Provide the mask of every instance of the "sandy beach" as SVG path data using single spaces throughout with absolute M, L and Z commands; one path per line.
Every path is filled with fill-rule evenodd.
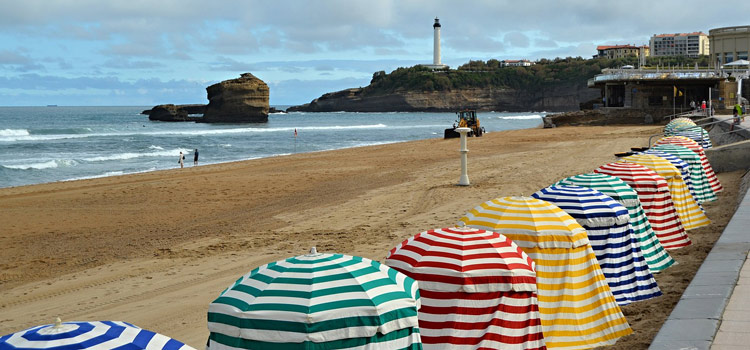
M 469 140 L 469 187 L 456 186 L 459 176 L 458 140 L 437 139 L 288 156 L 115 177 L 0 189 L 0 247 L 0 335 L 51 322 L 58 316 L 65 320 L 121 320 L 171 336 L 201 350 L 207 341 L 206 312 L 209 303 L 232 282 L 258 265 L 307 252 L 313 245 L 320 251 L 357 255 L 382 261 L 388 250 L 410 235 L 433 228 L 453 226 L 466 211 L 481 203 L 499 196 L 528 195 L 566 176 L 589 172 L 598 166 L 616 160 L 613 154 L 646 145 L 649 136 L 660 132 L 661 126 L 623 126 L 615 127 L 570 127 L 497 132 Z M 655 276 L 665 296 L 622 308 L 635 332 L 609 349 L 646 349 L 733 213 L 741 172 L 718 174 L 725 189 L 716 202 L 703 204 L 712 225 L 688 232 L 694 245 L 669 253 L 680 263 Z

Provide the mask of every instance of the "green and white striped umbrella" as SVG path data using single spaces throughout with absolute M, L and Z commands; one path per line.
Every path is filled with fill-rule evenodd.
M 698 154 L 686 147 L 672 144 L 655 145 L 651 149 L 660 151 L 674 155 L 686 162 L 689 166 L 691 180 L 696 201 L 703 203 L 717 200 L 717 196 L 712 189 L 706 173 L 702 165 L 702 162 Z
M 616 177 L 604 174 L 593 173 L 572 176 L 559 181 L 554 185 L 570 185 L 586 187 L 595 189 L 612 198 L 621 204 L 627 209 L 630 216 L 630 223 L 633 229 L 635 235 L 640 241 L 643 255 L 652 273 L 657 273 L 667 268 L 675 263 L 675 262 L 661 244 L 652 228 L 650 223 L 647 218 L 636 193 L 627 183 Z
M 209 305 L 208 316 L 209 339 L 207 350 L 251 349 L 255 350 L 316 349 L 422 349 L 418 326 L 419 291 L 417 282 L 392 268 L 369 259 L 339 254 L 318 254 L 313 248 L 310 254 L 290 258 L 258 267 L 240 278 Z

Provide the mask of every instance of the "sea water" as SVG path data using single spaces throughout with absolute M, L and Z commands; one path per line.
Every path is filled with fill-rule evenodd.
M 185 153 L 185 167 L 193 166 L 193 151 L 198 148 L 200 165 L 277 156 L 305 152 L 311 152 L 443 137 L 443 131 L 454 124 L 457 116 L 453 113 L 352 113 L 348 112 L 322 113 L 293 112 L 270 114 L 268 123 L 252 124 L 210 124 L 187 122 L 156 122 L 139 113 L 148 107 L 132 107 L 0 107 L 0 187 L 7 187 L 145 172 L 179 167 L 178 160 L 179 151 Z M 537 127 L 541 124 L 543 113 L 479 112 L 478 116 L 486 132 Z

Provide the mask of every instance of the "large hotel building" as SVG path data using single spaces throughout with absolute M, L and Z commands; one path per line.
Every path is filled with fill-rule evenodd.
M 709 54 L 709 40 L 707 34 L 700 32 L 695 32 L 691 33 L 660 34 L 652 36 L 650 40 L 650 52 L 651 56 L 679 56 L 696 57 Z

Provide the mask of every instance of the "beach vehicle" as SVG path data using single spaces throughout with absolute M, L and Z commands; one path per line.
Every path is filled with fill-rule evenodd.
M 480 125 L 480 121 L 476 114 L 476 110 L 470 109 L 465 109 L 457 112 L 457 124 L 452 128 L 445 129 L 444 134 L 444 139 L 453 138 L 457 138 L 461 136 L 455 129 L 459 127 L 467 127 L 472 130 L 466 135 L 481 137 L 484 132 Z

